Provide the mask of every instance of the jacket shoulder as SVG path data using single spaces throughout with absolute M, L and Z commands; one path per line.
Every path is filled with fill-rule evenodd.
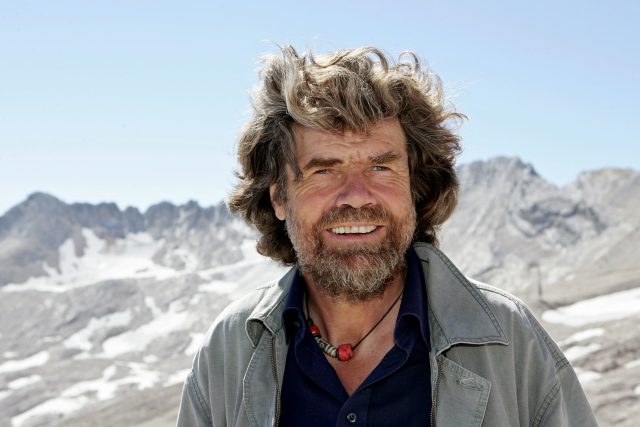
M 568 365 L 569 363 L 555 342 L 539 322 L 528 305 L 519 298 L 510 293 L 496 287 L 471 279 L 468 280 L 478 288 L 496 315 L 504 326 L 511 340 L 517 340 L 519 335 L 528 335 L 536 340 L 545 352 L 553 359 L 556 370 L 559 370 Z
M 512 354 L 509 358 L 515 372 L 521 372 L 515 377 L 516 389 L 527 390 L 530 399 L 528 411 L 530 425 L 535 426 L 577 425 L 592 426 L 598 425 L 572 366 L 561 350 L 549 334 L 538 321 L 530 309 L 522 300 L 503 290 L 474 280 L 470 280 L 480 291 L 495 314 L 504 327 L 510 341 L 507 353 Z

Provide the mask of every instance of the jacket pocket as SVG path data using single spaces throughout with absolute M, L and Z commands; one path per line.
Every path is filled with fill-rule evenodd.
M 438 356 L 440 369 L 438 381 L 438 391 L 435 402 L 436 408 L 436 427 L 478 427 L 482 425 L 490 393 L 491 384 L 488 380 L 477 375 L 443 356 Z

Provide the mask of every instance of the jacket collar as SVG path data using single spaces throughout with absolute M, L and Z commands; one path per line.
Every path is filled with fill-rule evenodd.
M 260 289 L 262 294 L 254 308 L 247 319 L 245 326 L 246 332 L 254 347 L 256 346 L 261 336 L 265 329 L 275 336 L 284 326 L 282 317 L 285 301 L 297 272 L 297 268 L 293 267 L 278 280 L 267 285 Z
M 495 343 L 508 344 L 508 339 L 503 329 L 484 296 L 453 264 L 443 253 L 431 245 L 423 243 L 417 243 L 413 246 L 421 262 L 427 288 L 427 294 L 431 347 L 437 355 L 455 344 L 480 344 Z M 296 273 L 295 266 L 276 282 L 262 288 L 262 295 L 246 321 L 246 332 L 255 347 L 265 329 L 275 336 L 283 327 L 282 314 L 286 298 Z
M 488 302 L 480 290 L 467 279 L 442 252 L 429 244 L 421 243 L 416 243 L 414 247 L 421 261 L 427 289 L 429 323 L 432 347 L 437 355 L 455 344 L 482 344 L 493 343 L 508 344 L 508 338 L 496 316 L 490 307 Z

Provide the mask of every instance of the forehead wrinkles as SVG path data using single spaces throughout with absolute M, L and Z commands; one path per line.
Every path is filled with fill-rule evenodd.
M 355 138 L 333 138 L 329 137 L 325 138 L 307 140 L 297 145 L 296 150 L 296 163 L 304 169 L 306 165 L 310 164 L 351 163 L 381 163 L 387 161 L 395 160 L 401 157 L 402 148 L 398 149 L 392 140 L 382 137 L 374 137 L 363 135 L 359 135 Z
M 337 159 L 344 163 L 360 163 L 369 162 L 380 163 L 391 160 L 386 158 L 386 153 L 394 153 L 393 160 L 407 156 L 406 137 L 402 126 L 396 117 L 382 120 L 366 131 L 352 130 L 346 130 L 342 132 L 333 132 L 318 128 L 307 127 L 294 122 L 290 126 L 293 142 L 293 161 L 290 165 L 295 181 L 302 177 L 304 165 L 316 159 L 322 160 Z M 365 148 L 376 145 L 375 151 L 370 151 Z
M 298 151 L 299 147 L 320 144 L 324 145 L 329 144 L 347 144 L 347 145 L 364 143 L 371 140 L 372 134 L 371 132 L 347 130 L 340 132 L 335 132 L 318 128 L 307 127 L 294 123 L 291 129 L 294 142 L 295 150 Z

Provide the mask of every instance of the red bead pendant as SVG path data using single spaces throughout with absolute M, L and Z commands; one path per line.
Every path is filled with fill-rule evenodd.
M 353 356 L 353 352 L 352 345 L 350 344 L 340 344 L 338 347 L 338 359 L 341 361 L 346 361 L 350 360 Z
M 309 325 L 309 330 L 314 337 L 317 336 L 319 337 L 320 336 L 320 332 L 319 327 L 314 324 L 310 324 L 312 325 Z

